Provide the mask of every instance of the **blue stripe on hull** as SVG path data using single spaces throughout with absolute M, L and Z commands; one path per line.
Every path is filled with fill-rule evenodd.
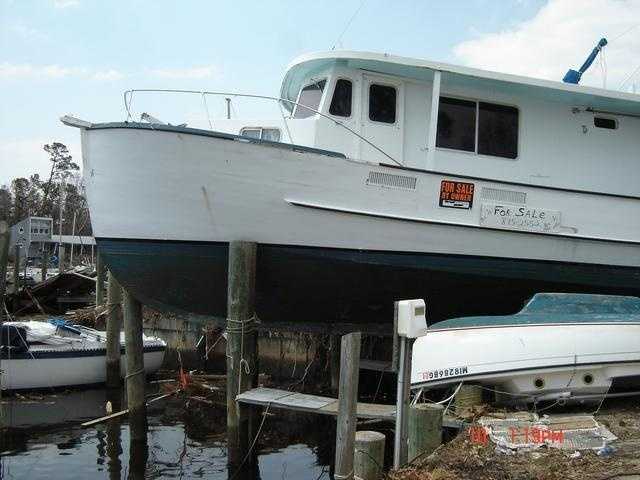
M 258 249 L 256 313 L 266 322 L 350 322 L 385 323 L 392 319 L 393 301 L 404 298 L 426 298 L 431 321 L 465 315 L 511 314 L 517 312 L 534 293 L 545 291 L 640 295 L 640 269 L 636 268 L 477 257 L 266 245 L 260 244 Z M 224 243 L 107 239 L 98 239 L 98 248 L 108 266 L 121 283 L 144 304 L 162 311 L 199 316 L 225 317 L 226 313 L 228 245 Z

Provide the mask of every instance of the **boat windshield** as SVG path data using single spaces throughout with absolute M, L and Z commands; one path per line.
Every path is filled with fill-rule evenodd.
M 326 78 L 307 85 L 302 88 L 298 97 L 298 105 L 296 107 L 293 117 L 298 119 L 311 117 L 315 115 L 314 110 L 318 110 L 326 82 Z M 310 108 L 304 108 L 304 106 L 308 107 Z

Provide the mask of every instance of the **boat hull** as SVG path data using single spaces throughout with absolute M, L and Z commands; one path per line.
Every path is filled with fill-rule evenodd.
M 97 384 L 106 382 L 106 352 L 104 348 L 98 348 L 89 350 L 77 349 L 70 349 L 42 348 L 32 347 L 29 351 L 13 358 L 3 358 L 1 362 L 4 372 L 1 376 L 1 390 L 13 390 L 42 389 Z M 144 366 L 146 375 L 156 372 L 161 366 L 164 358 L 165 346 L 144 346 Z M 121 358 L 121 375 L 123 379 L 126 374 L 126 355 L 123 350 Z
M 512 399 L 544 399 L 585 395 L 600 395 L 609 391 L 614 383 L 640 387 L 640 347 L 637 341 L 640 331 L 640 323 L 600 323 L 591 319 L 590 323 L 552 324 L 501 326 L 432 330 L 415 342 L 412 361 L 412 387 L 432 389 L 464 383 L 478 383 L 513 395 Z
M 110 124 L 83 129 L 83 157 L 88 199 L 99 250 L 118 279 L 145 303 L 155 307 L 205 317 L 226 315 L 226 278 L 228 241 L 243 240 L 258 242 L 258 314 L 264 321 L 390 322 L 393 300 L 426 296 L 434 319 L 480 312 L 497 314 L 513 312 L 534 292 L 543 290 L 637 294 L 640 276 L 640 201 L 634 198 L 478 179 L 472 181 L 478 196 L 468 210 L 440 206 L 442 181 L 470 183 L 470 179 L 434 172 L 417 172 L 346 159 L 334 154 L 295 147 L 261 143 L 206 131 L 158 125 Z M 526 199 L 528 209 L 562 210 L 560 224 L 513 229 L 496 228 L 494 219 L 487 223 L 483 205 L 511 197 Z M 490 292 L 499 302 L 481 301 Z

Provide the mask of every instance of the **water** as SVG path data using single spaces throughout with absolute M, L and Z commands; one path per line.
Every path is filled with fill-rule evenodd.
M 87 390 L 49 396 L 33 401 L 3 398 L 3 409 L 6 420 L 13 428 L 3 432 L 0 441 L 0 479 L 119 479 L 132 478 L 163 479 L 187 478 L 228 479 L 225 433 L 226 414 L 223 409 L 190 404 L 186 408 L 184 399 L 175 398 L 149 406 L 147 446 L 130 444 L 127 419 L 109 421 L 90 428 L 81 427 L 80 422 L 104 415 L 106 392 L 102 390 Z M 246 479 L 329 479 L 329 466 L 333 456 L 333 444 L 335 437 L 335 421 L 327 417 L 274 411 L 266 419 L 257 445 L 257 465 L 252 472 L 238 477 Z

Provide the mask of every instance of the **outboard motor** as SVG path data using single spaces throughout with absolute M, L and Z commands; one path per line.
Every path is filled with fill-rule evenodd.
M 25 327 L 21 327 L 12 325 L 1 324 L 0 327 L 0 350 L 2 358 L 11 358 L 11 356 L 27 352 L 29 349 L 29 344 L 27 340 L 27 331 Z

